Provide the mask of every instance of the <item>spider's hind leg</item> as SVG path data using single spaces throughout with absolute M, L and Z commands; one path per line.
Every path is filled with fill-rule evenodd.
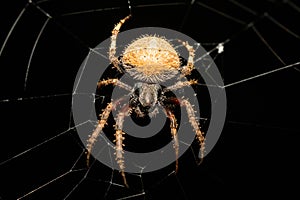
M 195 111 L 193 107 L 189 101 L 185 99 L 184 99 L 180 101 L 180 105 L 185 107 L 188 115 L 189 121 L 194 130 L 196 134 L 196 137 L 199 142 L 200 146 L 200 160 L 198 164 L 201 164 L 202 160 L 203 161 L 205 150 L 205 139 L 204 134 L 200 129 L 200 125 L 196 118 Z
M 175 150 L 176 163 L 175 167 L 175 171 L 177 174 L 178 169 L 178 165 L 179 149 L 179 142 L 177 132 L 177 121 L 175 116 L 171 111 L 167 110 L 166 113 L 167 116 L 170 120 L 170 125 L 171 133 L 173 140 L 173 146 Z

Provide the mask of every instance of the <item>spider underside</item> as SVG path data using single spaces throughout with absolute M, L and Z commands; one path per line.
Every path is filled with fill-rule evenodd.
M 141 117 L 147 116 L 154 117 L 160 106 L 170 121 L 170 127 L 176 159 L 175 171 L 177 172 L 178 166 L 179 143 L 177 133 L 177 121 L 175 116 L 170 108 L 169 104 L 179 105 L 186 108 L 190 124 L 195 132 L 200 145 L 200 163 L 204 157 L 205 139 L 204 134 L 200 129 L 199 123 L 192 105 L 188 100 L 181 98 L 168 97 L 164 94 L 169 91 L 174 91 L 184 87 L 198 83 L 194 80 L 184 81 L 177 81 L 174 85 L 163 88 L 159 84 L 171 78 L 178 76 L 178 80 L 190 74 L 194 68 L 193 58 L 194 60 L 194 49 L 186 42 L 178 40 L 189 51 L 189 56 L 187 60 L 187 64 L 182 67 L 179 55 L 169 42 L 164 38 L 156 36 L 143 36 L 135 40 L 127 46 L 120 57 L 116 56 L 116 44 L 117 36 L 121 27 L 130 16 L 130 15 L 119 21 L 112 31 L 111 42 L 109 53 L 109 59 L 113 66 L 119 71 L 123 73 L 127 73 L 139 82 L 131 86 L 126 84 L 115 78 L 104 80 L 98 82 L 98 88 L 107 85 L 115 85 L 128 91 L 130 96 L 129 102 L 122 107 L 115 118 L 115 152 L 116 160 L 126 188 L 128 186 L 125 174 L 125 166 L 123 146 L 123 141 L 125 138 L 125 133 L 122 131 L 124 119 L 134 113 L 136 116 Z M 122 99 L 117 99 L 107 104 L 99 116 L 98 124 L 94 131 L 89 137 L 87 141 L 87 165 L 89 165 L 90 157 L 92 149 L 99 135 L 106 124 L 111 111 L 115 109 L 118 104 Z

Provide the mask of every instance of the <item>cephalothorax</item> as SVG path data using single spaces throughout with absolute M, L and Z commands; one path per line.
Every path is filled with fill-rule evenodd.
M 124 119 L 133 113 L 140 117 L 148 116 L 153 117 L 158 111 L 158 107 L 161 107 L 165 114 L 170 120 L 170 125 L 171 135 L 173 139 L 176 158 L 176 164 L 175 169 L 177 172 L 178 166 L 179 143 L 177 135 L 177 125 L 176 118 L 171 109 L 169 104 L 175 104 L 186 108 L 190 124 L 196 133 L 196 137 L 200 144 L 200 159 L 202 160 L 204 156 L 204 143 L 205 139 L 203 133 L 200 129 L 199 123 L 192 105 L 188 100 L 182 98 L 168 97 L 164 95 L 168 91 L 174 91 L 183 87 L 198 83 L 196 80 L 180 81 L 180 78 L 190 75 L 194 67 L 193 58 L 194 60 L 194 49 L 186 42 L 178 40 L 188 50 L 189 54 L 186 65 L 182 66 L 181 60 L 178 54 L 170 42 L 168 42 L 165 38 L 154 35 L 145 35 L 138 38 L 126 47 L 121 56 L 116 56 L 116 42 L 117 36 L 122 25 L 131 16 L 127 16 L 118 23 L 112 31 L 111 42 L 109 53 L 109 58 L 113 66 L 123 73 L 127 73 L 137 81 L 133 87 L 122 82 L 115 78 L 104 80 L 98 82 L 98 87 L 100 87 L 111 84 L 122 88 L 128 91 L 130 95 L 130 99 L 128 103 L 123 106 L 118 113 L 115 119 L 115 148 L 116 160 L 119 166 L 120 171 L 124 181 L 124 185 L 128 187 L 125 175 L 125 166 L 123 146 L 123 142 L 125 133 L 122 131 Z M 109 103 L 102 112 L 96 128 L 89 138 L 87 146 L 87 161 L 88 165 L 93 146 L 106 123 L 111 111 L 115 109 L 120 100 L 120 98 Z M 159 83 L 178 76 L 178 81 L 173 85 L 163 88 Z

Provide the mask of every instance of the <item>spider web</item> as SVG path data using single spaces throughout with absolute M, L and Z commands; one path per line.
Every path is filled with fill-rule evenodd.
M 298 152 L 297 143 L 299 136 L 299 97 L 300 31 L 299 27 L 300 13 L 300 2 L 295 0 L 276 0 L 245 1 L 241 0 L 211 1 L 200 0 L 184 1 L 110 1 L 105 2 L 97 0 L 79 1 L 59 0 L 41 0 L 39 1 L 4 1 L 1 5 L 0 37 L 1 91 L 0 105 L 1 109 L 0 172 L 0 199 L 160 199 L 162 195 L 172 199 L 199 199 L 205 196 L 233 196 L 238 189 L 256 197 L 259 191 L 270 195 L 278 188 L 277 193 L 297 195 L 291 184 L 292 178 L 299 178 L 298 166 L 295 161 Z M 75 126 L 72 117 L 72 104 L 73 86 L 78 69 L 85 58 L 96 50 L 92 48 L 110 36 L 110 32 L 114 24 L 132 10 L 133 17 L 121 30 L 147 26 L 164 27 L 180 31 L 198 41 L 207 51 L 221 71 L 227 96 L 228 101 L 226 122 L 220 139 L 203 164 L 197 166 L 196 146 L 190 148 L 179 160 L 179 173 L 175 174 L 173 164 L 155 172 L 143 173 L 143 166 L 139 174 L 126 174 L 131 184 L 129 190 L 123 186 L 119 172 L 96 162 L 88 169 L 85 164 L 85 147 L 79 139 L 76 129 L 91 123 L 87 121 Z M 209 72 L 211 62 L 203 55 L 196 55 L 195 61 L 205 66 Z M 205 115 L 201 121 L 204 127 L 208 123 Z M 101 99 L 105 97 L 91 94 L 90 98 Z M 265 185 L 272 186 L 272 191 L 267 191 Z M 203 85 L 199 84 L 195 90 L 201 89 Z

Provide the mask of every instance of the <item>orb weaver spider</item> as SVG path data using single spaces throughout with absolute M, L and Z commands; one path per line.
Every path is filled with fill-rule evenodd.
M 98 88 L 103 86 L 110 85 L 117 86 L 128 91 L 130 96 L 129 102 L 122 107 L 115 119 L 115 151 L 116 161 L 119 167 L 120 172 L 123 178 L 124 185 L 128 188 L 125 172 L 125 166 L 123 146 L 123 141 L 125 138 L 125 134 L 122 129 L 125 117 L 135 114 L 140 117 L 147 115 L 152 118 L 158 111 L 158 106 L 160 106 L 170 121 L 170 127 L 176 159 L 175 172 L 177 172 L 178 168 L 179 141 L 177 134 L 177 121 L 175 116 L 168 104 L 175 104 L 186 108 L 190 124 L 195 132 L 200 145 L 200 163 L 204 158 L 205 139 L 204 134 L 201 130 L 192 105 L 188 100 L 181 98 L 168 97 L 164 94 L 169 91 L 174 91 L 190 85 L 197 84 L 197 80 L 180 81 L 180 79 L 190 74 L 194 68 L 193 62 L 195 54 L 193 47 L 186 42 L 178 40 L 189 52 L 189 56 L 187 60 L 187 64 L 183 66 L 180 57 L 170 42 L 168 42 L 165 38 L 154 35 L 144 35 L 131 42 L 124 50 L 121 56 L 116 56 L 116 45 L 117 37 L 121 27 L 132 15 L 128 15 L 117 24 L 112 31 L 110 48 L 109 49 L 109 59 L 114 68 L 123 73 L 127 73 L 134 79 L 138 81 L 133 87 L 122 82 L 116 78 L 104 80 L 98 82 Z M 92 148 L 107 122 L 109 115 L 116 107 L 119 102 L 119 100 L 109 102 L 99 116 L 98 125 L 89 137 L 87 141 L 87 165 L 89 165 Z M 160 83 L 177 76 L 179 80 L 173 85 L 163 88 Z

